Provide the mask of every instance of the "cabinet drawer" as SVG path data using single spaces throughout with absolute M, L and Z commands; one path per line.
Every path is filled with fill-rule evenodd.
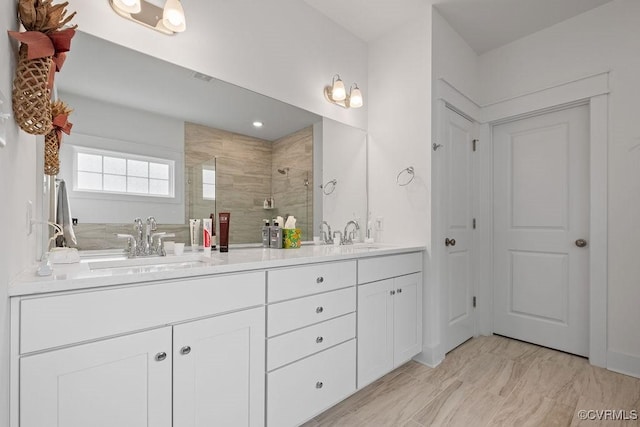
M 356 290 L 354 285 L 353 287 L 322 294 L 312 296 L 270 305 L 268 307 L 268 336 L 270 337 L 343 315 L 349 313 L 354 312 L 356 308 Z
M 301 267 L 288 268 L 268 271 L 268 302 L 272 302 L 295 298 L 350 286 L 356 283 L 356 261 L 346 261 L 333 263 L 319 264 Z
M 422 266 L 423 252 L 416 252 L 407 254 L 385 256 L 362 259 L 358 261 L 358 284 L 366 283 L 423 271 Z
M 267 378 L 267 427 L 285 427 L 298 425 L 331 406 L 355 391 L 355 358 L 356 352 L 355 339 L 270 373 Z
M 355 337 L 356 317 L 355 313 L 350 314 L 269 339 L 267 345 L 267 370 L 270 371 L 284 365 L 326 349 L 335 345 L 346 341 Z
M 24 353 L 131 332 L 166 324 L 233 311 L 264 304 L 265 292 L 265 272 L 206 277 L 123 288 L 102 290 L 24 299 L 20 303 L 20 352 Z

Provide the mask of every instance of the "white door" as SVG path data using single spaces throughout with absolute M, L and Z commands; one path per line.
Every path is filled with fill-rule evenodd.
M 20 427 L 107 427 L 120 426 L 143 427 L 171 427 L 172 400 L 171 381 L 171 327 L 120 337 L 24 357 L 20 360 Z
M 422 275 L 418 273 L 395 278 L 393 286 L 395 293 L 393 296 L 394 304 L 394 354 L 393 363 L 395 367 L 406 362 L 421 351 L 421 336 L 422 332 L 419 327 L 422 321 L 421 307 L 422 303 L 421 289 L 422 287 Z
M 474 336 L 472 252 L 473 236 L 473 215 L 472 210 L 473 178 L 473 123 L 447 107 L 444 126 L 444 141 L 442 145 L 444 160 L 444 169 L 440 175 L 444 177 L 441 202 L 445 228 L 445 236 L 439 244 L 445 248 L 441 275 L 445 296 L 445 305 L 443 309 L 444 320 L 445 352 L 449 351 Z
M 393 369 L 394 349 L 393 343 L 394 337 L 394 302 L 391 293 L 393 286 L 393 278 L 364 285 L 358 287 L 358 309 L 357 313 L 358 323 L 357 329 L 358 345 L 358 389 L 370 383 Z
M 237 426 L 264 426 L 265 382 L 265 308 L 256 308 L 174 326 L 174 427 Z
M 588 355 L 588 247 L 583 246 L 588 241 L 589 221 L 589 151 L 588 106 L 581 106 L 494 126 L 494 332 L 503 335 L 580 355 Z

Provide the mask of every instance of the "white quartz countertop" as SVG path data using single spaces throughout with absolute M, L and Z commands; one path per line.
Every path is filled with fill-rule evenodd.
M 132 265 L 122 266 L 130 261 L 112 261 L 104 254 L 94 253 L 91 258 L 83 258 L 82 262 L 73 264 L 53 264 L 53 275 L 42 277 L 36 275 L 37 264 L 20 274 L 9 286 L 9 296 L 18 296 L 111 286 L 221 274 L 225 274 L 318 263 L 406 253 L 426 250 L 424 246 L 416 245 L 390 245 L 374 243 L 339 246 L 323 245 L 304 245 L 298 249 L 271 249 L 259 247 L 245 248 L 230 248 L 228 253 L 212 252 L 210 259 L 200 254 L 188 254 L 182 258 L 171 256 L 140 259 L 141 265 L 134 265 L 136 261 L 131 261 Z

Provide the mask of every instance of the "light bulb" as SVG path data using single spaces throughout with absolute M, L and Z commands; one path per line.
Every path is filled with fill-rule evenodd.
M 346 92 L 343 81 L 341 80 L 339 76 L 337 76 L 337 78 L 333 83 L 332 87 L 331 98 L 335 101 L 342 101 L 346 99 Z
M 362 95 L 360 90 L 356 84 L 350 91 L 349 103 L 349 107 L 354 108 L 358 108 L 362 107 L 363 103 L 363 100 Z
M 172 31 L 177 32 L 183 32 L 186 28 L 186 24 L 184 12 L 183 8 L 179 0 L 167 0 L 163 10 L 163 23 L 166 28 Z
M 113 5 L 120 10 L 126 13 L 133 14 L 138 14 L 141 10 L 141 5 L 140 0 L 113 0 Z

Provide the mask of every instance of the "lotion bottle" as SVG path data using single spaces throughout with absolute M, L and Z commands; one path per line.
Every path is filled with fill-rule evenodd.
M 262 228 L 262 243 L 263 247 L 268 248 L 270 247 L 270 238 L 271 228 L 267 219 L 263 219 L 264 226 Z
M 278 222 L 274 220 L 273 224 L 270 228 L 270 236 L 271 234 L 270 243 L 270 247 L 277 249 L 282 249 L 283 245 L 282 228 L 280 227 Z

